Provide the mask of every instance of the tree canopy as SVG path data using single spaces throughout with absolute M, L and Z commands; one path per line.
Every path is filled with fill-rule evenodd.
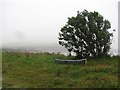
M 108 31 L 111 27 L 111 25 L 109 21 L 103 18 L 104 17 L 97 12 L 96 11 L 92 12 L 88 12 L 87 10 L 83 10 L 82 12 L 77 11 L 77 16 L 73 17 L 68 17 L 68 22 L 61 28 L 58 39 L 59 39 L 59 44 L 65 47 L 68 51 L 69 53 L 74 52 L 78 58 L 95 57 L 107 56 L 110 49 L 111 39 L 111 37 L 114 35 Z

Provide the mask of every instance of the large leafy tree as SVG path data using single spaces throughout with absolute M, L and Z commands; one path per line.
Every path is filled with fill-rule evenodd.
M 65 26 L 62 27 L 59 34 L 59 44 L 65 47 L 70 53 L 73 52 L 75 53 L 78 58 L 84 58 L 92 56 L 92 57 L 96 57 L 107 56 L 110 49 L 110 48 L 112 33 L 108 33 L 110 32 L 108 31 L 111 27 L 111 25 L 109 21 L 103 18 L 103 16 L 99 14 L 99 13 L 95 11 L 93 12 L 89 12 L 86 10 L 85 10 L 81 12 L 78 11 L 76 17 L 72 17 L 68 18 L 68 21 Z

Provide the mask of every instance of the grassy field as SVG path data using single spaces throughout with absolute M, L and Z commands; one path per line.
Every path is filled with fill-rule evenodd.
M 113 58 L 92 59 L 89 59 L 86 65 L 82 65 L 64 64 L 56 64 L 54 61 L 55 58 L 59 58 L 70 59 L 73 57 L 67 57 L 63 55 L 59 54 L 55 54 L 43 53 L 32 54 L 13 52 L 3 52 L 2 62 L 3 64 L 3 88 L 115 88 L 119 87 L 118 84 L 118 70 L 117 66 L 118 62 L 118 58 L 115 57 Z

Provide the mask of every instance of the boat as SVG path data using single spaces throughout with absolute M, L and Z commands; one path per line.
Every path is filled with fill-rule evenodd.
M 84 64 L 84 66 L 87 62 L 87 59 L 83 59 L 73 60 L 67 60 L 59 59 L 55 59 L 55 63 L 68 64 Z

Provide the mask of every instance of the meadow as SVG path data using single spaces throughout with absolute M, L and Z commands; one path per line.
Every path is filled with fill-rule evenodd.
M 100 58 L 92 59 L 88 59 L 86 65 L 74 64 L 58 64 L 54 62 L 55 58 L 70 59 L 74 59 L 74 57 L 65 56 L 61 54 L 40 53 L 36 53 L 28 54 L 30 53 L 11 52 L 3 52 L 2 55 L 2 68 L 3 80 L 2 84 L 3 88 L 116 88 L 120 87 L 118 84 L 118 58 L 116 57 Z

